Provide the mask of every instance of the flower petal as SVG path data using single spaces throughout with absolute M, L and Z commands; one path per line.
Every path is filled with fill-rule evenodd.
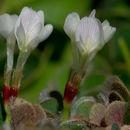
M 39 35 L 39 38 L 40 42 L 43 41 L 48 38 L 50 34 L 51 34 L 53 30 L 53 26 L 51 24 L 47 24 L 47 25 L 43 27 Z
M 11 32 L 13 32 L 14 27 L 17 19 L 18 17 L 19 16 L 15 15 L 4 14 L 0 16 L 0 33 L 3 37 L 7 39 L 7 38 Z
M 104 20 L 102 24 L 103 27 L 108 26 L 110 26 L 110 22 L 109 24 L 108 20 Z
M 21 19 L 21 23 L 22 23 L 25 30 L 25 31 L 28 30 L 29 30 L 29 29 L 31 25 L 30 25 L 32 21 L 32 18 L 33 20 L 36 14 L 37 13 L 30 8 L 26 7 L 24 7 L 21 12 L 19 16 L 20 21 Z
M 64 29 L 66 33 L 71 39 L 72 40 L 76 39 L 75 38 L 75 33 L 78 23 L 79 25 L 80 19 L 80 18 L 78 14 L 74 12 L 70 14 L 69 14 L 66 19 L 65 21 L 64 28 Z
M 38 17 L 42 20 L 40 20 L 43 25 L 44 25 L 44 12 L 41 10 L 36 13 L 40 16 Z
M 29 28 L 31 29 L 27 32 L 26 33 L 27 38 L 28 36 L 28 41 L 26 42 L 30 43 L 30 41 L 38 37 L 39 34 L 41 30 L 42 26 L 43 25 L 39 23 L 34 26 L 35 27 Z
M 38 37 L 32 40 L 29 45 L 29 49 L 31 49 L 31 50 L 37 47 L 38 44 L 48 38 L 50 34 L 51 34 L 53 30 L 53 26 L 51 24 L 47 24 L 49 25 L 44 26 L 41 31 Z
M 90 17 L 95 17 L 96 11 L 97 10 L 93 9 L 89 16 Z
M 77 28 L 76 33 L 76 41 L 81 44 L 84 44 L 86 48 L 85 49 L 90 52 L 97 48 L 101 41 L 101 32 L 100 28 L 101 26 L 99 20 L 95 19 L 97 18 L 87 17 L 85 17 L 81 19 L 80 23 Z
M 19 19 L 16 24 L 15 30 L 15 34 L 18 44 L 18 46 L 20 50 L 23 49 L 26 43 L 25 42 L 26 37 L 25 36 L 25 32 L 23 26 L 20 21 Z
M 104 39 L 105 43 L 109 41 L 112 37 L 116 31 L 116 28 L 115 27 L 111 27 L 108 21 L 106 20 L 102 23 L 104 35 Z

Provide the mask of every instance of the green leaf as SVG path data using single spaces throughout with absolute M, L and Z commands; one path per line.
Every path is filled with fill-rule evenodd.
M 89 116 L 90 122 L 99 126 L 101 125 L 102 119 L 104 118 L 105 112 L 105 108 L 106 110 L 105 106 L 99 103 L 95 104 L 94 104 L 90 110 Z
M 46 114 L 44 110 L 39 104 L 35 104 L 33 105 L 29 102 L 20 98 L 18 98 L 14 101 L 16 102 L 11 103 L 10 107 L 10 111 L 11 117 L 13 121 L 14 130 L 15 128 L 16 130 L 19 126 L 20 125 L 28 123 L 30 123 L 35 126 L 36 125 L 40 123 L 42 121 L 40 120 L 46 119 Z
M 79 115 L 83 115 L 87 121 L 88 118 L 89 120 L 89 113 L 90 109 L 94 103 L 96 103 L 95 99 L 92 97 L 84 97 L 86 96 L 80 98 L 72 105 L 71 112 L 71 117 L 74 116 Z
M 112 102 L 107 108 L 105 114 L 105 121 L 107 125 L 114 125 L 112 124 L 116 123 L 120 125 L 124 124 L 123 123 L 123 118 L 125 110 L 125 104 L 127 103 L 119 101 L 114 101 L 116 102 Z
M 121 95 L 122 98 L 126 101 L 130 101 L 130 95 L 129 91 L 122 81 L 116 76 L 113 76 L 109 77 L 104 86 L 105 88 L 105 93 L 109 96 L 112 91 L 114 91 L 118 93 L 120 95 Z
M 40 103 L 43 108 L 55 114 L 57 114 L 58 103 L 56 99 L 54 98 L 48 98 L 48 99 L 43 101 L 43 102 Z

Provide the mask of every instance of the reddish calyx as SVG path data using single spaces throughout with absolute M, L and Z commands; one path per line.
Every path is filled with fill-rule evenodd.
M 74 87 L 73 84 L 72 85 L 69 81 L 66 85 L 65 92 L 64 91 L 64 96 L 63 100 L 68 102 L 70 104 L 77 93 L 78 92 L 78 88 Z
M 17 97 L 18 95 L 19 89 L 14 87 L 12 87 L 10 88 L 10 92 L 9 96 L 12 97 Z
M 3 90 L 3 96 L 5 105 L 7 103 L 8 103 L 10 97 L 12 97 L 16 98 L 18 95 L 19 89 L 17 88 L 11 87 L 10 89 L 8 86 L 4 85 Z
M 8 86 L 4 85 L 3 89 L 3 93 L 4 103 L 7 103 L 9 99 L 10 88 Z

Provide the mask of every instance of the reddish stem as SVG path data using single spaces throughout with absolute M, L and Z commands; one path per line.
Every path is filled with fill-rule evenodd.
M 11 87 L 10 90 L 9 96 L 11 97 L 15 97 L 16 98 L 18 96 L 19 88 Z
M 4 85 L 3 89 L 3 93 L 4 103 L 7 103 L 9 99 L 10 88 L 8 86 Z
M 74 87 L 73 84 L 72 85 L 69 81 L 66 85 L 65 92 L 64 91 L 64 96 L 63 100 L 68 102 L 70 104 L 74 98 L 78 91 L 78 88 Z

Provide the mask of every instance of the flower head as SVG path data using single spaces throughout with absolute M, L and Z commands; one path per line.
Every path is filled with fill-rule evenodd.
M 102 24 L 95 16 L 96 11 L 94 9 L 89 16 L 83 17 L 80 21 L 79 15 L 76 13 L 72 13 L 68 15 L 65 21 L 64 28 L 64 29 L 66 33 L 71 39 L 71 40 L 75 41 L 76 46 L 79 48 L 81 55 L 83 55 L 87 53 L 88 55 L 99 50 L 103 47 L 105 43 L 109 41 L 115 32 L 116 30 L 116 28 L 110 26 L 109 22 L 105 20 Z
M 80 18 L 78 14 L 74 12 L 68 15 L 65 21 L 64 28 L 64 29 L 66 33 L 70 38 L 72 42 L 72 46 L 73 60 L 74 60 L 73 64 L 73 68 L 77 69 L 82 68 L 84 68 L 85 69 L 89 62 L 93 59 L 96 54 L 105 44 L 107 42 L 111 39 L 116 30 L 116 28 L 115 27 L 111 27 L 108 21 L 106 20 L 102 23 L 101 24 L 100 20 L 95 17 L 96 10 L 93 10 L 90 14 L 89 16 L 86 16 L 81 19 Z M 81 59 L 80 57 L 81 55 Z
M 43 11 L 40 11 L 36 12 L 31 9 L 32 8 L 24 7 L 22 10 L 20 15 L 17 21 L 15 29 L 15 34 L 18 44 L 20 50 L 26 51 L 34 49 L 39 43 L 47 38 L 51 33 L 53 29 L 53 26 L 50 24 L 44 26 L 44 15 Z

